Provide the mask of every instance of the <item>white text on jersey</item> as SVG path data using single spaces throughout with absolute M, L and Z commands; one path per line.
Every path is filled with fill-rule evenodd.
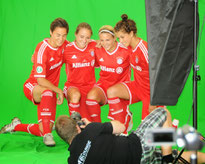
M 108 68 L 105 66 L 100 66 L 100 67 L 102 71 L 111 72 L 115 73 L 115 69 L 113 68 Z
M 61 65 L 62 63 L 62 59 L 60 62 L 50 67 L 50 71 L 51 70 Z
M 90 62 L 86 62 L 88 63 L 73 63 L 73 66 L 71 67 L 76 68 L 85 67 L 89 67 L 90 66 Z

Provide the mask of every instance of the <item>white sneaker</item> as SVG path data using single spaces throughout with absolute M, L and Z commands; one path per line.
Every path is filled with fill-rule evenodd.
M 51 147 L 55 146 L 55 141 L 53 139 L 53 135 L 50 133 L 48 133 L 43 136 L 43 141 L 45 145 Z
M 0 131 L 0 135 L 1 133 L 5 133 L 12 132 L 13 131 L 16 125 L 21 124 L 21 122 L 19 118 L 16 117 L 12 119 L 11 123 L 6 125 L 3 127 L 2 128 Z
M 130 115 L 130 117 L 129 126 L 128 124 L 127 132 L 131 131 L 133 126 L 133 115 L 131 111 L 129 117 Z

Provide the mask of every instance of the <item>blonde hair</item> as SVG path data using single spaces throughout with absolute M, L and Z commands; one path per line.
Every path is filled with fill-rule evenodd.
M 114 28 L 112 26 L 108 25 L 105 25 L 103 26 L 99 29 L 98 34 L 105 33 L 110 33 L 114 38 L 115 36 Z

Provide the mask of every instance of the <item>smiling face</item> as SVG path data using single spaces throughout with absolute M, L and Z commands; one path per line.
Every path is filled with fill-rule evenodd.
M 77 32 L 79 33 L 75 33 L 76 40 L 75 38 L 76 43 L 79 48 L 85 48 L 88 44 L 90 40 L 90 38 L 92 34 L 90 30 L 86 28 L 82 28 Z
M 129 33 L 127 33 L 123 31 L 118 31 L 120 32 L 116 32 L 117 39 L 118 37 L 120 42 L 120 43 L 124 45 L 125 47 L 129 47 L 127 46 L 131 45 L 132 38 L 133 36 L 133 32 L 132 31 Z
M 109 33 L 100 33 L 99 35 L 100 39 L 100 43 L 103 48 L 108 51 L 111 52 L 115 49 L 116 45 L 116 38 L 112 35 Z
M 56 27 L 53 32 L 51 30 L 50 33 L 50 37 L 51 35 L 50 39 L 50 43 L 52 47 L 57 48 L 61 46 L 64 42 L 66 40 L 67 34 L 67 29 L 63 27 Z

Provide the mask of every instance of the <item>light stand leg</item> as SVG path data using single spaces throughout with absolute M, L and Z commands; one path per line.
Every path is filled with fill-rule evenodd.
M 197 24 L 197 15 L 198 1 L 196 0 L 194 0 L 194 46 L 193 44 L 194 48 L 194 52 L 193 61 L 194 62 L 193 69 L 193 126 L 197 131 L 197 83 L 198 79 L 197 72 L 199 70 L 199 66 L 197 66 L 197 27 L 198 29 Z
M 190 158 L 191 164 L 197 164 L 197 154 L 196 156 L 197 152 L 196 152 L 190 155 L 192 156 Z

